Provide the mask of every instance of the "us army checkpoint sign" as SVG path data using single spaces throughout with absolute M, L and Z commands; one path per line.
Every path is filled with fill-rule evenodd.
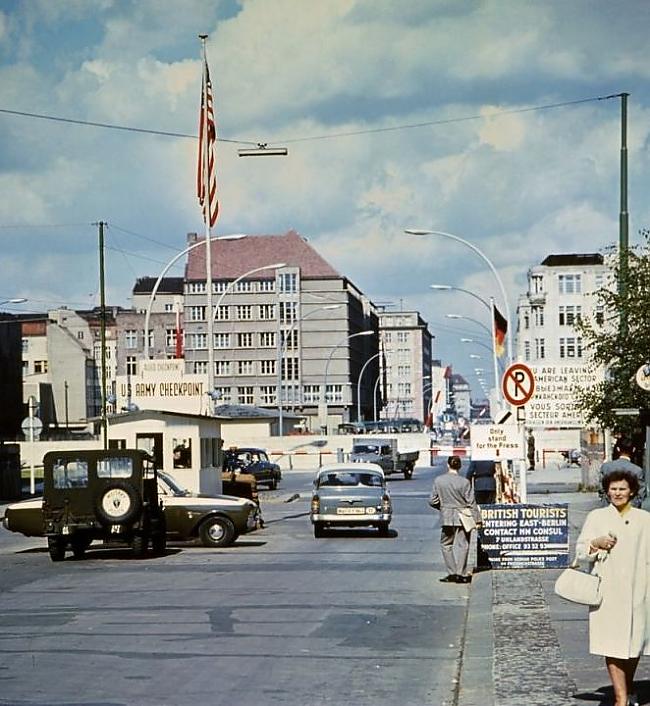
M 524 458 L 522 433 L 516 424 L 502 424 L 496 425 L 472 424 L 470 428 L 471 440 L 471 460 L 515 460 Z

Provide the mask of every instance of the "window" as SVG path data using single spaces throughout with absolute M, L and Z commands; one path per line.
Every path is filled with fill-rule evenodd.
M 297 380 L 299 377 L 299 359 L 290 357 L 289 358 L 285 357 L 282 361 L 282 380 Z
M 237 333 L 237 346 L 240 348 L 253 348 L 253 332 L 245 332 L 243 333 Z
M 409 341 L 409 332 L 403 331 L 398 331 L 397 334 L 397 342 L 400 343 L 408 343 Z
M 297 320 L 297 302 L 280 302 L 280 319 L 281 323 L 291 323 Z
M 213 281 L 213 291 L 216 293 L 221 294 L 225 292 L 228 288 L 230 282 L 224 281 Z
M 248 386 L 244 387 L 237 387 L 238 403 L 241 404 L 250 405 L 254 404 L 254 388 L 252 386 Z
M 597 305 L 595 308 L 595 320 L 597 325 L 602 326 L 604 323 L 604 305 Z
M 221 403 L 231 403 L 231 387 L 215 387 L 214 389 L 217 396 L 218 401 Z
M 558 275 L 559 293 L 562 294 L 578 294 L 582 292 L 581 281 L 581 274 L 565 274 L 563 275 Z
M 343 386 L 340 384 L 329 385 L 328 383 L 326 393 L 326 398 L 329 403 L 343 402 Z
M 133 459 L 129 457 L 112 457 L 97 460 L 97 478 L 130 478 L 133 473 Z
M 237 361 L 237 365 L 238 375 L 254 375 L 254 362 L 250 360 L 241 360 Z
M 582 358 L 582 339 L 579 337 L 575 338 L 571 337 L 559 339 L 559 350 L 560 358 Z
M 230 361 L 215 361 L 214 365 L 215 369 L 215 376 L 226 376 L 230 374 Z
M 174 304 L 172 303 L 165 303 L 164 306 L 164 311 L 166 312 L 170 312 L 174 311 Z
M 531 275 L 530 282 L 531 289 L 531 293 L 536 294 L 544 293 L 544 286 L 543 275 L 539 274 L 534 274 L 536 275 Z
M 166 329 L 165 334 L 165 343 L 166 347 L 175 347 L 177 338 L 177 333 L 176 329 Z
M 392 339 L 392 334 L 391 332 L 388 332 L 384 333 L 384 339 L 386 343 L 391 343 Z
M 596 273 L 595 276 L 595 290 L 597 291 L 603 288 L 604 284 L 604 273 L 600 272 L 602 273 Z
M 535 327 L 544 327 L 544 308 L 537 306 L 532 306 L 532 311 L 534 322 Z
M 254 282 L 250 280 L 242 280 L 236 284 L 235 289 L 236 292 L 254 292 Z
M 401 397 L 409 396 L 411 393 L 411 384 L 406 382 L 398 382 L 398 396 Z
M 298 331 L 294 329 L 290 331 L 283 332 L 282 335 L 283 346 L 285 350 L 294 350 L 298 348 Z
M 239 320 L 252 320 L 252 309 L 253 309 L 252 305 L 236 305 L 236 318 Z
M 276 386 L 260 386 L 260 392 L 261 404 L 268 405 L 276 405 Z
M 275 280 L 261 280 L 259 283 L 259 292 L 275 292 Z
M 194 361 L 193 366 L 193 372 L 196 374 L 206 374 L 208 371 L 208 361 Z
M 410 361 L 411 357 L 411 352 L 409 348 L 401 348 L 397 350 L 398 356 L 398 362 L 402 363 L 406 363 Z
M 275 332 L 260 332 L 260 347 L 269 348 L 275 348 L 276 344 L 276 336 Z
M 173 468 L 191 468 L 192 462 L 191 439 L 173 439 Z
M 276 360 L 260 360 L 260 375 L 276 375 Z
M 126 356 L 126 372 L 127 376 L 133 375 L 137 375 L 137 361 L 136 356 Z
M 215 333 L 214 336 L 214 347 L 221 349 L 230 348 L 230 333 Z
M 260 315 L 260 319 L 265 320 L 270 320 L 275 319 L 276 314 L 275 313 L 275 304 L 262 304 L 259 308 Z
M 530 361 L 531 357 L 531 350 L 530 341 L 524 341 L 524 357 L 525 361 Z
M 48 360 L 39 360 L 34 362 L 34 374 L 40 374 L 47 373 L 48 369 Z
M 537 359 L 545 359 L 545 339 L 541 338 L 535 338 L 535 355 Z
M 78 331 L 77 334 L 77 339 L 79 340 L 83 340 L 84 336 L 84 332 L 82 331 Z
M 303 388 L 303 392 L 304 402 L 307 404 L 312 403 L 316 403 L 320 401 L 320 391 L 321 393 L 320 385 L 305 385 Z
M 87 461 L 81 460 L 65 460 L 59 459 L 53 463 L 53 487 L 57 489 L 84 488 L 88 486 L 88 465 Z
M 147 344 L 150 349 L 153 348 L 154 344 L 154 334 L 153 329 L 150 329 L 148 333 L 148 339 Z M 145 333 L 144 329 L 142 333 L 143 340 L 143 342 L 145 337 Z
M 28 351 L 29 347 L 29 339 L 27 338 L 22 338 L 22 351 L 25 355 Z
M 220 321 L 230 320 L 230 307 L 227 305 L 220 305 L 216 314 L 215 320 Z
M 207 333 L 191 333 L 187 335 L 187 348 L 197 350 L 203 350 L 207 349 Z
M 581 314 L 581 305 L 559 305 L 559 324 L 562 325 L 573 326 L 580 320 Z
M 27 376 L 29 373 L 29 361 L 23 359 L 22 364 L 22 373 L 23 377 Z
M 298 291 L 297 282 L 297 273 L 282 273 L 278 275 L 279 288 L 280 292 L 285 293 L 295 293 Z
M 397 371 L 398 377 L 409 377 L 411 374 L 411 366 L 409 365 L 398 365 Z
M 523 316 L 524 322 L 524 329 L 529 329 L 530 325 L 530 318 L 529 313 L 530 312 L 526 311 Z
M 189 306 L 188 309 L 188 321 L 206 321 L 206 306 Z
M 137 331 L 133 329 L 126 329 L 125 332 L 125 348 L 130 349 L 134 349 L 138 347 L 137 344 L 138 337 L 137 336 Z
M 202 294 L 206 293 L 206 287 L 205 282 L 201 281 L 202 282 L 189 282 L 187 286 L 187 290 L 189 294 Z

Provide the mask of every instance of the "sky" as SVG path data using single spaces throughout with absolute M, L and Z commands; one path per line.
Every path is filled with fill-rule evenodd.
M 408 0 L 173 0 L 0 0 L 0 301 L 20 297 L 28 302 L 2 305 L 3 310 L 40 312 L 54 307 L 87 308 L 99 305 L 98 221 L 106 221 L 106 303 L 127 306 L 136 277 L 157 275 L 185 245 L 187 232 L 204 232 L 195 187 L 198 113 L 201 85 L 201 33 L 206 35 L 220 143 L 217 148 L 220 216 L 213 235 L 232 233 L 274 234 L 296 229 L 334 267 L 374 301 L 395 310 L 419 310 L 435 337 L 433 354 L 467 377 L 479 398 L 471 355 L 483 354 L 482 368 L 491 369 L 488 350 L 459 342 L 465 336 L 489 345 L 489 338 L 475 321 L 447 319 L 450 312 L 488 323 L 487 312 L 476 298 L 459 291 L 433 292 L 429 284 L 448 284 L 469 290 L 505 310 L 498 283 L 484 259 L 462 243 L 440 236 L 409 237 L 406 228 L 441 230 L 474 244 L 494 266 L 505 287 L 513 320 L 519 295 L 525 291 L 527 270 L 551 253 L 599 252 L 618 243 L 621 118 L 621 98 L 596 99 L 628 91 L 630 243 L 641 242 L 640 229 L 650 227 L 650 65 L 647 48 L 650 4 L 644 0 Z M 246 142 L 288 147 L 287 157 L 238 157 Z M 177 134 L 172 136 L 39 119 L 16 112 Z M 182 276 L 182 265 L 168 274 Z

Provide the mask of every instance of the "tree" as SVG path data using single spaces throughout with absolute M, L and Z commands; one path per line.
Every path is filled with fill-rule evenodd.
M 602 427 L 631 436 L 636 436 L 640 429 L 639 416 L 617 416 L 613 410 L 617 408 L 637 408 L 644 409 L 650 406 L 650 393 L 642 390 L 636 383 L 634 378 L 639 367 L 650 361 L 650 248 L 647 231 L 641 231 L 647 242 L 636 252 L 630 251 L 627 271 L 623 276 L 623 293 L 615 286 L 604 286 L 595 295 L 605 314 L 600 319 L 582 320 L 577 327 L 583 339 L 583 344 L 592 372 L 605 369 L 605 379 L 591 386 L 579 387 L 576 391 L 578 406 L 585 414 L 588 421 L 596 422 Z M 614 283 L 621 281 L 620 262 L 614 269 Z

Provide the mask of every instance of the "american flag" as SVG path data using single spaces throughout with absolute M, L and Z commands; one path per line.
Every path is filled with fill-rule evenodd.
M 197 178 L 197 195 L 203 211 L 204 221 L 208 222 L 211 227 L 215 225 L 219 211 L 219 203 L 217 197 L 217 187 L 215 162 L 216 128 L 213 109 L 212 88 L 207 61 L 204 62 L 203 78 L 199 130 L 199 144 Z

